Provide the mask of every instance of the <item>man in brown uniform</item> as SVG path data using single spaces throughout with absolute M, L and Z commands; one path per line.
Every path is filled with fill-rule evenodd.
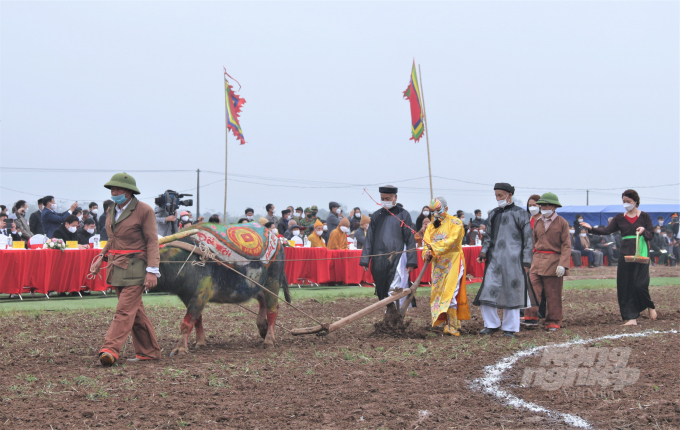
M 108 261 L 107 274 L 107 282 L 115 288 L 119 300 L 114 318 L 107 333 L 99 354 L 101 364 L 107 366 L 113 365 L 118 359 L 121 348 L 131 332 L 136 358 L 127 360 L 131 362 L 159 359 L 161 355 L 155 332 L 145 312 L 142 297 L 145 287 L 150 289 L 155 287 L 160 274 L 158 269 L 160 261 L 159 247 L 155 214 L 153 208 L 137 199 L 134 195 L 140 193 L 133 177 L 125 173 L 117 173 L 104 186 L 111 190 L 111 199 L 116 203 L 107 210 L 106 229 L 109 239 L 101 254 Z M 98 273 L 101 265 L 101 260 L 95 267 L 94 273 Z
M 536 297 L 540 297 L 544 290 L 547 308 L 545 322 L 545 329 L 554 331 L 560 328 L 562 321 L 562 302 L 563 276 L 568 274 L 571 252 L 571 245 L 569 229 L 569 223 L 554 211 L 561 206 L 557 197 L 554 193 L 544 193 L 537 202 L 543 215 L 536 222 L 533 229 L 534 254 L 529 275 Z M 538 302 L 533 307 L 525 310 L 524 326 L 538 326 Z

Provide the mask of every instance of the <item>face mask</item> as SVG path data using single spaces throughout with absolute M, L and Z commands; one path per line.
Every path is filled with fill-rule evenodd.
M 583 219 L 578 219 L 578 222 L 581 223 L 583 222 Z
M 324 225 L 323 227 L 323 231 L 327 231 L 328 229 L 327 225 Z
M 659 234 L 660 234 L 660 230 L 656 230 L 656 233 Z
M 582 237 L 586 237 L 587 234 L 585 233 L 581 233 L 580 236 Z
M 95 215 L 98 214 L 98 209 L 92 209 L 90 212 Z
M 76 227 L 68 227 L 68 231 L 71 233 L 75 233 L 77 229 Z
M 386 209 L 392 209 L 390 208 L 394 207 L 394 203 L 391 201 L 383 201 L 382 203 L 382 207 Z
M 298 230 L 294 230 L 292 234 L 295 236 L 299 236 L 300 235 L 300 231 Z
M 92 229 L 88 229 L 86 230 L 89 234 L 93 234 L 95 230 L 93 227 Z
M 477 215 L 476 218 L 477 219 L 481 219 L 481 215 Z
M 547 210 L 541 210 L 541 214 L 542 213 L 544 217 L 549 217 L 553 214 L 553 210 L 549 210 L 545 209 Z
M 508 204 L 509 203 L 505 200 L 499 200 L 501 201 L 497 201 L 498 207 L 503 208 L 507 206 Z
M 624 203 L 623 206 L 624 207 L 626 211 L 630 211 L 634 208 L 636 207 L 635 203 Z
M 661 226 L 663 226 L 664 222 L 662 221 L 658 221 L 658 225 Z
M 254 216 L 246 216 L 246 219 L 250 221 L 252 221 L 253 217 Z
M 342 226 L 341 225 L 340 230 L 343 232 L 347 234 L 348 232 L 349 234 L 349 228 L 344 226 Z
M 575 230 L 571 229 L 570 231 L 569 229 L 570 234 L 574 234 L 575 232 Z
M 301 212 L 297 212 L 296 215 L 298 217 L 302 217 L 302 213 Z
M 424 211 L 422 212 L 424 216 L 429 216 L 430 212 L 431 211 Z
M 290 215 L 287 215 L 285 216 L 284 217 L 285 220 L 290 220 L 291 216 L 290 218 Z
M 189 219 L 189 217 L 187 216 L 182 216 L 181 219 L 183 221 L 188 221 Z
M 668 234 L 664 233 L 663 232 L 662 237 L 667 237 L 667 235 Z
M 357 213 L 355 213 L 355 218 L 361 218 L 361 213 L 359 212 Z
M 310 219 L 312 218 L 312 214 L 310 213 L 309 213 L 305 216 Z
M 111 196 L 111 200 L 116 204 L 120 204 L 124 203 L 127 199 L 124 193 L 123 194 L 117 195 L 114 196 L 114 195 Z
M 319 236 L 321 236 L 323 234 L 323 230 L 315 230 L 315 233 Z
M 529 212 L 532 214 L 530 215 L 535 215 L 540 211 L 540 207 L 536 206 L 531 206 L 530 208 L 529 206 Z
M 83 217 L 82 215 L 80 216 L 78 216 L 79 221 L 82 221 Z

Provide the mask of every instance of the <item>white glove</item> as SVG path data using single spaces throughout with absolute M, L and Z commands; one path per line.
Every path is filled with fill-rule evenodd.
M 566 268 L 562 266 L 558 266 L 556 270 L 556 275 L 557 277 L 561 277 L 564 276 Z

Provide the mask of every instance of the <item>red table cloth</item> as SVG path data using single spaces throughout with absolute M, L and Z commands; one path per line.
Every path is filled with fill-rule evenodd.
M 289 284 L 295 284 L 310 281 L 316 283 L 340 283 L 346 285 L 365 283 L 373 284 L 373 280 L 370 271 L 364 271 L 359 262 L 362 250 L 329 250 L 322 248 L 316 248 L 288 247 L 286 251 L 286 262 L 285 271 Z M 481 249 L 479 245 L 469 247 L 463 247 L 465 262 L 468 273 L 475 277 L 483 277 L 484 265 L 475 261 Z M 423 266 L 422 250 L 418 250 L 418 269 L 411 272 L 411 281 L 415 280 Z M 431 270 L 423 276 L 422 283 L 431 283 Z
M 91 280 L 86 279 L 89 268 L 94 257 L 102 251 L 98 249 L 76 250 L 41 250 L 0 250 L 0 293 L 9 294 L 15 294 L 22 293 L 27 289 L 43 294 L 53 291 L 58 292 L 79 292 L 84 286 L 93 291 L 103 291 L 110 287 L 103 279 Z M 102 269 L 102 278 L 106 276 Z

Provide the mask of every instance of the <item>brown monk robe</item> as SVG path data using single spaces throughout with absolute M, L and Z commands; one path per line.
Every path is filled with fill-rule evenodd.
M 330 250 L 345 250 L 349 249 L 348 244 L 347 238 L 347 234 L 349 231 L 349 221 L 347 218 L 343 218 L 340 222 L 337 228 L 333 230 L 330 234 L 327 248 Z M 343 228 L 347 230 L 343 232 Z
M 545 329 L 557 329 L 561 327 L 563 314 L 562 309 L 563 276 L 557 276 L 558 267 L 564 268 L 564 275 L 568 275 L 571 253 L 571 246 L 569 230 L 569 223 L 554 211 L 547 219 L 543 216 L 536 221 L 532 232 L 534 247 L 533 259 L 529 275 L 536 297 L 541 297 L 542 292 L 545 292 L 546 308 Z M 525 310 L 525 325 L 536 325 L 538 321 L 538 303 L 534 306 Z
M 110 365 L 117 361 L 122 347 L 131 332 L 137 361 L 159 359 L 161 355 L 155 332 L 145 312 L 142 299 L 148 274 L 155 281 L 148 288 L 154 287 L 160 261 L 158 237 L 154 210 L 147 204 L 139 201 L 133 194 L 129 199 L 121 205 L 111 205 L 107 213 L 106 228 L 109 239 L 101 254 L 108 259 L 107 274 L 107 282 L 115 288 L 118 298 L 118 303 L 115 314 L 100 351 L 100 361 L 105 365 Z M 130 189 L 135 194 L 139 193 L 133 178 L 126 174 L 117 174 L 105 186 L 115 192 L 125 186 L 126 196 Z
M 323 238 L 321 236 L 323 233 L 323 224 L 318 218 L 314 225 L 314 230 L 308 237 L 308 239 L 312 248 L 327 248 Z M 320 234 L 316 233 L 320 231 Z

